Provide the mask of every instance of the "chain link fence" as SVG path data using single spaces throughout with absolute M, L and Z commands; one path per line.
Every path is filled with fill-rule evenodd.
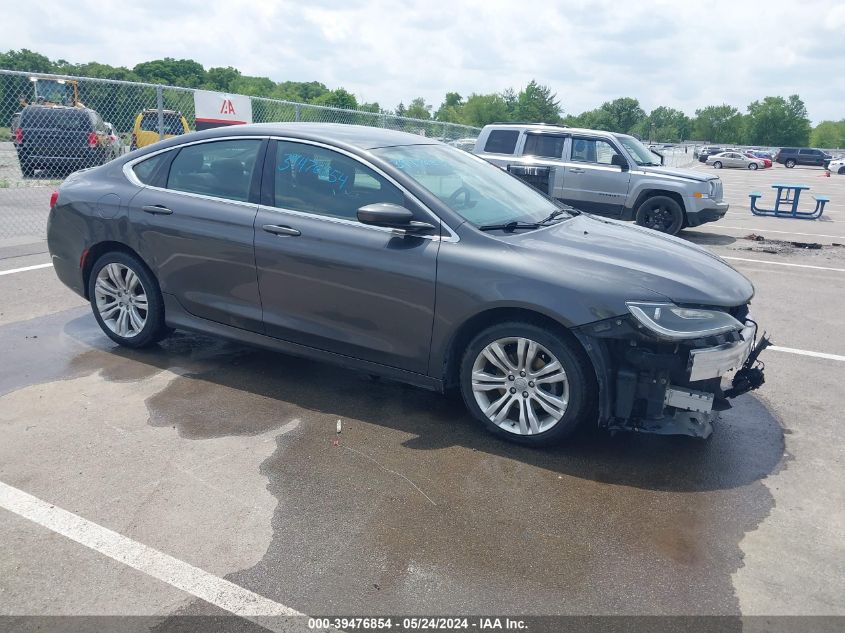
M 195 89 L 102 79 L 0 70 L 0 247 L 26 245 L 44 241 L 50 196 L 62 179 L 75 170 L 103 163 L 132 150 L 168 137 L 196 130 Z M 444 141 L 465 149 L 471 148 L 480 130 L 473 127 L 427 120 L 420 120 L 373 112 L 343 109 L 291 102 L 251 96 L 252 122 L 329 122 L 362 125 L 400 130 Z

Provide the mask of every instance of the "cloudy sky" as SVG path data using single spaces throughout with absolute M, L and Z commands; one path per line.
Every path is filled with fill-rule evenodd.
M 845 118 L 845 0 L 693 1 L 605 1 L 394 0 L 146 0 L 124 3 L 117 0 L 42 0 L 18 4 L 3 28 L 2 48 L 28 48 L 74 62 L 96 61 L 127 66 L 159 57 L 192 58 L 207 66 L 234 66 L 245 74 L 267 76 L 275 80 L 317 80 L 332 88 L 343 86 L 361 99 L 390 107 L 419 95 L 437 107 L 447 90 L 467 94 L 523 87 L 532 78 L 553 87 L 566 113 L 578 113 L 621 95 L 638 98 L 646 111 L 661 104 L 679 108 L 690 114 L 703 105 L 729 103 L 742 109 L 755 98 L 796 93 L 803 97 L 813 121 Z

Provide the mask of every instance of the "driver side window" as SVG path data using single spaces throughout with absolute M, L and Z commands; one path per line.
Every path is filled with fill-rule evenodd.
M 618 154 L 617 150 L 609 143 L 603 140 L 574 137 L 572 141 L 571 161 L 580 162 L 596 163 L 603 165 L 611 165 L 613 156 Z
M 377 173 L 349 156 L 321 147 L 286 141 L 277 141 L 274 183 L 274 207 L 352 220 L 357 220 L 357 211 L 360 207 L 375 203 L 392 203 L 404 206 L 404 195 L 399 189 Z

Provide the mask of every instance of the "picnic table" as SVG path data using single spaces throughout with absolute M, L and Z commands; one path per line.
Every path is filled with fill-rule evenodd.
M 800 198 L 801 192 L 810 189 L 809 185 L 786 183 L 775 183 L 770 186 L 777 191 L 774 208 L 770 209 L 761 208 L 757 206 L 757 200 L 763 196 L 761 192 L 751 192 L 749 196 L 751 200 L 751 210 L 754 215 L 765 216 L 798 218 L 803 219 L 817 219 L 822 215 L 825 205 L 829 201 L 828 197 L 820 195 L 813 196 L 816 202 L 815 207 L 812 211 L 799 211 L 798 207 Z

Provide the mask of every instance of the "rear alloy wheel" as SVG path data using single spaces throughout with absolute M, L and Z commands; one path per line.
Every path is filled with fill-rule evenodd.
M 566 340 L 532 324 L 515 322 L 494 326 L 481 333 L 468 347 L 461 365 L 461 390 L 465 403 L 472 414 L 494 433 L 511 441 L 538 446 L 553 444 L 569 436 L 587 416 L 593 387 L 588 380 L 588 370 L 582 353 Z
M 748 169 L 753 170 L 757 170 L 758 168 L 758 164 L 756 163 L 750 163 L 748 167 Z
M 638 225 L 675 236 L 681 229 L 684 221 L 683 209 L 677 201 L 667 196 L 655 196 L 645 200 L 638 209 L 635 218 Z
M 789 159 L 785 161 L 785 167 L 790 168 L 791 168 L 795 167 L 796 163 L 797 162 L 793 159 Z
M 102 330 L 113 340 L 122 345 L 133 348 L 143 347 L 159 341 L 168 331 L 164 323 L 164 313 L 163 302 L 158 285 L 143 263 L 133 256 L 122 252 L 113 252 L 102 256 L 94 263 L 89 280 L 89 297 L 95 317 Z
M 713 164 L 714 168 L 719 169 L 723 168 L 722 167 L 722 163 L 719 161 L 715 161 Z

